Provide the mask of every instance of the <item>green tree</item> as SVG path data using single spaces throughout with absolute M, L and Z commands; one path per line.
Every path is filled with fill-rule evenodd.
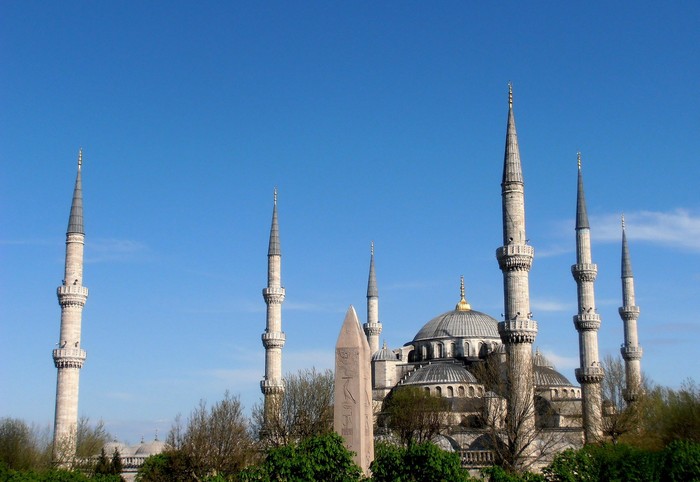
M 379 420 L 379 424 L 391 430 L 398 438 L 402 444 L 409 446 L 414 443 L 421 443 L 430 441 L 446 429 L 446 415 L 449 410 L 449 403 L 446 399 L 435 397 L 417 387 L 397 387 L 385 398 Z
M 341 437 L 334 433 L 310 437 L 301 441 L 270 449 L 264 461 L 259 465 L 246 468 L 240 475 L 240 479 L 246 482 L 259 481 L 263 482 L 270 481 L 300 482 L 305 481 L 356 482 L 362 479 L 361 469 L 353 462 L 351 453 L 345 448 Z
M 50 466 L 50 437 L 47 430 L 43 431 L 29 425 L 22 420 L 13 418 L 1 418 L 0 423 L 0 462 L 4 463 L 8 469 L 22 470 L 43 468 Z
M 372 480 L 376 482 L 435 482 L 444 481 L 465 482 L 473 480 L 466 470 L 462 469 L 459 454 L 442 450 L 431 442 L 422 443 L 413 443 L 405 447 L 398 446 L 386 443 L 378 443 L 375 447 L 375 458 L 370 467 L 373 476 Z
M 181 450 L 170 450 L 160 454 L 154 455 L 147 458 L 139 469 L 136 478 L 137 481 L 146 482 L 185 482 L 200 479 L 196 474 L 196 469 L 192 457 Z
M 102 448 L 100 454 L 94 467 L 94 473 L 102 475 L 110 474 L 112 473 L 111 466 L 110 462 L 107 456 L 104 448 Z

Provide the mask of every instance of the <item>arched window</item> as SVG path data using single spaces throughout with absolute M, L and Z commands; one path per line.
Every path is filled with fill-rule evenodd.
M 436 390 L 436 395 L 439 397 L 443 396 L 442 395 L 442 391 L 440 386 L 436 387 L 435 392 Z
M 554 388 L 553 393 L 554 398 L 558 398 L 558 391 L 559 390 L 555 389 Z
M 436 358 L 443 358 L 444 356 L 444 347 L 442 343 L 438 343 L 436 347 Z
M 447 389 L 447 397 L 452 398 L 454 397 L 454 391 L 452 386 L 448 386 Z
M 427 359 L 427 348 L 424 344 L 422 347 L 421 345 L 421 357 L 420 359 L 421 361 Z
M 469 397 L 474 397 L 475 393 L 474 387 L 473 386 L 469 386 Z
M 464 345 L 464 355 L 465 357 L 469 357 L 470 355 L 470 347 L 468 342 L 465 342 Z
M 430 394 L 430 389 L 429 387 L 425 387 L 425 392 L 428 394 Z
M 456 345 L 453 341 L 450 345 L 450 354 L 449 352 L 448 356 L 454 357 L 457 355 L 456 350 Z
M 458 393 L 459 397 L 465 397 L 465 390 L 464 386 L 459 386 L 458 389 Z
M 483 387 L 478 387 L 478 388 L 477 392 L 479 396 L 483 396 L 484 394 L 484 392 Z

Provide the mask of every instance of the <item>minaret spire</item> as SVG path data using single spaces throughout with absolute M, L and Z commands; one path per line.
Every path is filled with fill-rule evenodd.
M 376 276 L 375 272 L 374 253 L 374 243 L 372 240 L 370 248 L 371 253 L 367 293 L 367 322 L 363 326 L 364 331 L 367 338 L 371 354 L 376 353 L 379 349 L 379 337 L 382 331 L 382 326 L 379 320 L 378 308 L 379 300 Z
M 639 397 L 642 387 L 640 362 L 642 357 L 643 351 L 638 342 L 637 321 L 640 311 L 639 307 L 635 305 L 635 299 L 634 280 L 626 234 L 624 214 L 621 219 L 622 237 L 621 272 L 623 305 L 619 309 L 619 313 L 623 321 L 624 331 L 624 342 L 621 348 L 621 355 L 625 361 L 626 375 L 626 387 L 623 393 L 625 400 L 628 404 L 634 403 Z
M 584 438 L 586 443 L 594 443 L 600 440 L 602 436 L 602 410 L 601 383 L 604 377 L 604 373 L 600 363 L 598 349 L 598 332 L 601 322 L 595 304 L 594 282 L 597 275 L 597 265 L 592 263 L 590 233 L 584 193 L 580 153 L 578 153 L 578 178 L 576 224 L 576 248 L 577 256 L 576 263 L 571 268 L 573 276 L 577 284 L 578 304 L 578 314 L 573 317 L 574 324 L 579 336 L 580 368 L 575 370 L 576 377 L 582 388 Z
M 78 166 L 66 237 L 66 252 L 63 284 L 57 288 L 58 301 L 61 308 L 61 322 L 58 348 L 53 350 L 54 363 L 57 369 L 57 380 L 53 447 L 52 456 L 55 463 L 62 466 L 70 466 L 75 456 L 76 450 L 78 414 L 79 380 L 80 371 L 86 358 L 86 352 L 80 347 L 81 337 L 82 311 L 88 296 L 88 289 L 82 285 L 83 277 L 83 262 L 84 238 L 81 171 L 82 161 L 82 148 L 78 157 Z
M 267 430 L 274 419 L 279 416 L 280 398 L 284 391 L 284 386 L 282 376 L 282 348 L 285 342 L 285 335 L 281 328 L 281 306 L 285 296 L 285 290 L 281 284 L 281 254 L 277 210 L 277 190 L 275 187 L 273 199 L 273 211 L 268 251 L 268 278 L 267 287 L 261 291 L 267 306 L 266 329 L 262 335 L 262 342 L 265 349 L 265 375 L 261 383 L 261 390 L 264 395 L 264 425 L 263 430 Z
M 503 246 L 497 249 L 496 254 L 504 280 L 504 319 L 498 326 L 500 336 L 506 351 L 508 395 L 508 418 L 509 430 L 516 435 L 515 441 L 522 446 L 515 447 L 515 453 L 523 454 L 521 462 L 525 463 L 532 449 L 528 447 L 525 441 L 532 433 L 535 423 L 532 348 L 537 332 L 537 322 L 531 317 L 529 292 L 529 272 L 534 256 L 534 248 L 528 244 L 525 229 L 524 184 L 512 102 L 512 84 L 509 84 L 509 105 L 502 182 Z

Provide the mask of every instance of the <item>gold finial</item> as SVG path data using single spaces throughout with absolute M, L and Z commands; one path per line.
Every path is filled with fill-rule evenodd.
M 509 107 L 512 108 L 513 102 L 513 97 L 512 82 L 510 81 L 508 82 L 509 94 Z
M 78 163 L 78 168 L 80 169 L 82 165 L 82 146 L 79 150 Z
M 581 155 L 580 150 L 577 154 L 577 160 L 578 168 L 580 171 L 581 167 Z
M 371 241 L 371 256 L 374 256 L 374 243 L 375 242 Z
M 466 301 L 465 297 L 464 278 L 462 275 L 460 278 L 460 300 L 456 307 L 456 311 L 469 311 L 471 308 L 470 304 Z
M 273 196 L 274 202 L 275 207 L 277 203 L 277 188 L 275 185 L 274 190 Z

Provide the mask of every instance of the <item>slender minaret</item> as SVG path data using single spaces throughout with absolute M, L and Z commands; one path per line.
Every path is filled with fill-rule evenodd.
M 80 347 L 82 313 L 88 294 L 88 289 L 83 286 L 83 267 L 84 235 L 81 176 L 82 158 L 82 148 L 78 157 L 78 166 L 66 238 L 66 250 L 64 278 L 62 284 L 57 290 L 58 301 L 61 307 L 61 323 L 58 347 L 52 351 L 57 374 L 54 435 L 52 456 L 55 463 L 61 465 L 71 464 L 76 452 L 80 371 L 86 358 L 86 352 Z
M 592 263 L 590 233 L 590 229 L 585 200 L 581 167 L 581 157 L 578 153 L 578 176 L 576 226 L 576 248 L 577 262 L 571 268 L 572 274 L 577 284 L 578 314 L 573 317 L 574 324 L 579 335 L 580 368 L 575 370 L 576 379 L 582 386 L 583 421 L 584 437 L 585 443 L 593 443 L 599 441 L 602 435 L 602 410 L 601 383 L 604 373 L 599 361 L 597 333 L 601 323 L 595 304 L 594 284 L 597 274 L 597 265 Z
M 275 411 L 279 409 L 279 399 L 284 390 L 282 375 L 282 348 L 285 342 L 285 335 L 281 330 L 281 306 L 285 296 L 285 290 L 281 285 L 281 254 L 277 213 L 277 191 L 275 187 L 274 194 L 274 201 L 268 253 L 268 280 L 267 287 L 261 291 L 267 305 L 266 331 L 262 334 L 262 343 L 266 350 L 265 363 L 265 375 L 261 383 L 261 390 L 264 395 L 264 420 L 265 426 L 269 422 Z
M 367 323 L 363 324 L 363 328 L 369 344 L 371 354 L 376 353 L 379 349 L 379 337 L 382 331 L 382 326 L 379 320 L 379 314 L 378 306 L 379 300 L 374 261 L 374 244 L 372 241 L 371 246 L 371 252 L 369 274 L 367 293 Z
M 637 321 L 640 311 L 639 307 L 635 305 L 634 281 L 628 245 L 626 237 L 624 215 L 622 221 L 622 254 L 621 271 L 623 306 L 618 309 L 624 325 L 624 343 L 621 348 L 621 354 L 625 361 L 626 375 L 626 388 L 623 393 L 625 400 L 629 405 L 638 399 L 641 388 L 641 371 L 640 362 L 643 351 L 638 342 Z
M 502 184 L 503 246 L 497 249 L 496 254 L 504 281 L 504 320 L 497 325 L 501 339 L 505 346 L 507 367 L 507 396 L 508 416 L 507 421 L 510 434 L 519 446 L 514 448 L 516 454 L 521 454 L 524 459 L 529 453 L 526 446 L 530 443 L 534 427 L 534 380 L 532 364 L 532 345 L 537 335 L 537 322 L 531 317 L 529 293 L 529 273 L 534 255 L 534 248 L 528 244 L 525 228 L 524 184 L 513 111 L 512 85 L 509 83 L 509 107 Z

